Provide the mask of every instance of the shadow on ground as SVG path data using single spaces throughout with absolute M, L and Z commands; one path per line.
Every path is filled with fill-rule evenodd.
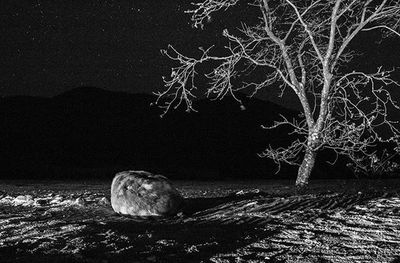
M 168 218 L 142 218 L 122 217 L 115 214 L 109 206 L 95 207 L 89 207 L 55 213 L 51 219 L 61 223 L 57 225 L 48 225 L 50 229 L 66 229 L 75 227 L 77 231 L 71 231 L 65 234 L 36 242 L 25 243 L 23 239 L 8 246 L 0 247 L 0 262 L 162 262 L 210 262 L 210 258 L 220 255 L 236 257 L 238 252 L 247 246 L 257 243 L 262 240 L 267 242 L 277 236 L 303 222 L 311 222 L 316 218 L 332 220 L 331 213 L 338 210 L 350 211 L 356 205 L 362 204 L 377 198 L 388 197 L 387 193 L 382 192 L 314 193 L 307 193 L 300 195 L 272 195 L 264 192 L 232 194 L 224 197 L 206 198 L 185 198 L 185 206 L 182 213 L 174 217 Z M 254 252 L 247 255 L 239 255 L 242 260 L 253 260 L 256 253 L 258 258 L 273 248 L 269 247 L 263 248 L 253 246 L 250 250 Z M 400 257 L 391 262 L 400 262 Z M 285 212 L 288 218 L 284 217 Z
M 114 214 L 110 207 L 103 207 L 96 210 L 86 212 L 70 210 L 68 214 L 79 214 L 79 218 L 65 216 L 66 211 L 53 214 L 53 220 L 64 219 L 64 224 L 50 227 L 66 228 L 79 225 L 79 230 L 68 234 L 54 240 L 47 240 L 43 239 L 41 243 L 31 243 L 17 242 L 11 246 L 0 248 L 0 262 L 127 262 L 128 258 L 130 262 L 197 262 L 209 260 L 212 256 L 222 253 L 228 253 L 260 239 L 267 238 L 275 233 L 256 225 L 248 224 L 239 224 L 235 222 L 223 222 L 217 217 L 199 221 L 195 219 L 198 213 L 207 214 L 207 210 L 217 209 L 222 206 L 250 199 L 257 195 L 249 195 L 237 196 L 233 195 L 219 198 L 190 198 L 185 200 L 185 207 L 182 214 L 169 218 L 144 218 L 124 217 Z M 268 196 L 261 192 L 257 197 Z

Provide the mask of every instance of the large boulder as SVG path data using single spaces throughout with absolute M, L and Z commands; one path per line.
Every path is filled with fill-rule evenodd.
M 181 208 L 183 204 L 183 199 L 179 192 L 175 189 L 167 178 L 160 175 L 156 175 L 143 171 L 125 171 L 117 174 L 114 178 L 111 187 L 111 203 L 112 207 L 115 212 L 123 215 L 140 216 L 168 216 L 175 215 Z

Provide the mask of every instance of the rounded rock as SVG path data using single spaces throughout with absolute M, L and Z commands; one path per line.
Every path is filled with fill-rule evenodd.
M 111 189 L 111 206 L 115 212 L 123 215 L 138 216 L 172 216 L 179 212 L 183 204 L 183 199 L 179 192 L 175 189 L 167 178 L 161 175 L 156 175 L 143 171 L 124 171 L 124 172 L 117 173 L 112 182 Z

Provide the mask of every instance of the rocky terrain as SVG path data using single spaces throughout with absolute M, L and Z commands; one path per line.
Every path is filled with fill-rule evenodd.
M 184 211 L 171 218 L 143 218 L 122 217 L 115 214 L 110 207 L 110 182 L 39 182 L 5 181 L 0 184 L 0 262 L 128 262 L 204 262 L 400 262 L 400 180 L 384 181 L 316 181 L 306 193 L 295 193 L 291 182 L 281 181 L 225 182 L 197 182 L 179 181 L 174 184 L 185 198 L 186 204 Z

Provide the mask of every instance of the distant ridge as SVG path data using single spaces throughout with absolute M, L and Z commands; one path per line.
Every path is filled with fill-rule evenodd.
M 153 95 L 116 92 L 90 87 L 83 87 L 73 89 L 51 98 L 23 97 L 9 97 L 0 99 L 1 122 L 0 139 L 0 151 L 4 165 L 0 167 L 0 178 L 26 177 L 31 179 L 46 177 L 57 179 L 68 178 L 111 178 L 114 172 L 124 169 L 141 169 L 164 173 L 172 178 L 199 179 L 256 178 L 283 178 L 287 176 L 294 178 L 293 169 L 284 166 L 279 176 L 273 175 L 277 168 L 270 159 L 262 159 L 257 156 L 269 143 L 283 145 L 288 143 L 287 130 L 269 131 L 261 129 L 261 124 L 271 124 L 280 113 L 293 118 L 297 113 L 272 103 L 239 95 L 247 110 L 242 110 L 236 101 L 228 97 L 221 101 L 199 100 L 193 103 L 198 112 L 186 113 L 183 108 L 168 113 L 165 118 L 160 118 L 162 110 L 153 104 L 157 98 Z

